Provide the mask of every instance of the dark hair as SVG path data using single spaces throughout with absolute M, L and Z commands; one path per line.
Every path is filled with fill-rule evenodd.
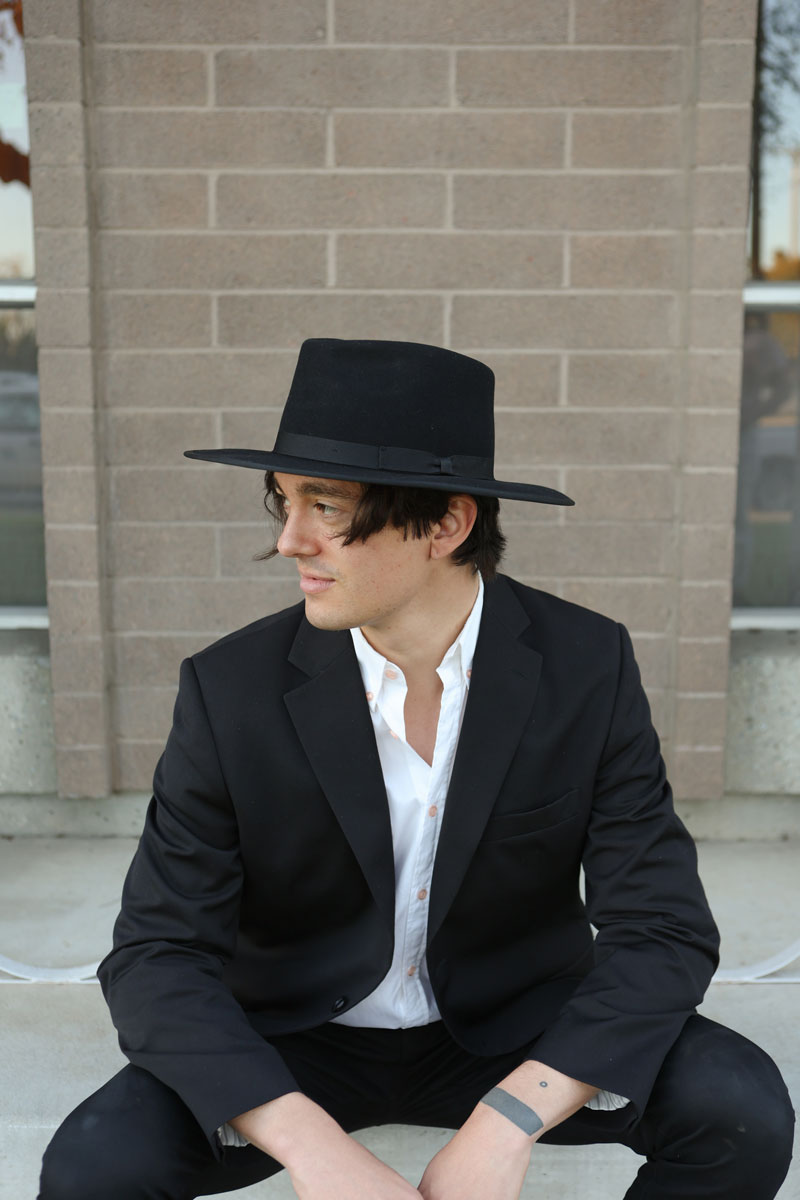
M 403 530 L 404 537 L 420 538 L 428 535 L 433 527 L 447 512 L 451 496 L 457 494 L 432 489 L 381 484 L 362 484 L 363 489 L 348 529 L 341 536 L 346 547 L 359 539 L 362 543 L 388 525 Z M 477 514 L 473 527 L 465 540 L 451 555 L 452 561 L 459 566 L 471 563 L 486 581 L 493 579 L 507 542 L 499 526 L 499 501 L 496 497 L 476 496 Z M 264 507 L 279 525 L 285 520 L 282 495 L 277 490 L 273 471 L 265 473 Z M 270 549 L 254 556 L 254 560 L 268 560 L 278 553 L 276 543 Z

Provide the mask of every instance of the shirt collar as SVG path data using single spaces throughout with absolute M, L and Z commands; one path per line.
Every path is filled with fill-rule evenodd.
M 445 685 L 459 676 L 463 686 L 469 687 L 473 659 L 478 637 L 484 597 L 484 584 L 480 574 L 478 594 L 468 617 L 458 636 L 445 653 L 436 671 Z M 385 670 L 392 664 L 369 643 L 359 628 L 354 628 L 350 631 L 368 702 L 373 711 L 377 709 L 381 690 L 386 679 Z

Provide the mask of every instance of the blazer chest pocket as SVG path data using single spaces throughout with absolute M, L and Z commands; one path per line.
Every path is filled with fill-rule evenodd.
M 482 839 L 483 843 L 519 837 L 545 830 L 573 817 L 577 813 L 579 789 L 573 788 L 556 799 L 534 809 L 522 812 L 503 814 L 490 818 L 486 825 Z

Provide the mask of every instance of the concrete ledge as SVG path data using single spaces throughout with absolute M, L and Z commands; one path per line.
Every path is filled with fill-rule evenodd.
M 116 794 L 106 798 L 60 798 L 53 793 L 39 796 L 19 795 L 0 795 L 0 836 L 36 836 L 113 837 L 140 836 L 149 794 Z

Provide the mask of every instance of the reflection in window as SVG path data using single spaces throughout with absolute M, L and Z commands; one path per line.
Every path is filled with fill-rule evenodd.
M 0 5 L 0 280 L 31 279 L 34 274 L 32 219 L 29 156 L 29 141 L 21 0 L 1 0 Z
M 742 405 L 736 524 L 736 547 L 734 577 L 734 604 L 738 606 L 788 607 L 800 605 L 800 424 L 798 420 L 800 387 L 800 311 L 758 309 L 746 311 L 743 346 Z
M 42 500 L 42 480 L 38 379 L 33 311 L 0 310 L 0 563 L 0 606 L 41 606 L 45 604 L 44 535 Z

